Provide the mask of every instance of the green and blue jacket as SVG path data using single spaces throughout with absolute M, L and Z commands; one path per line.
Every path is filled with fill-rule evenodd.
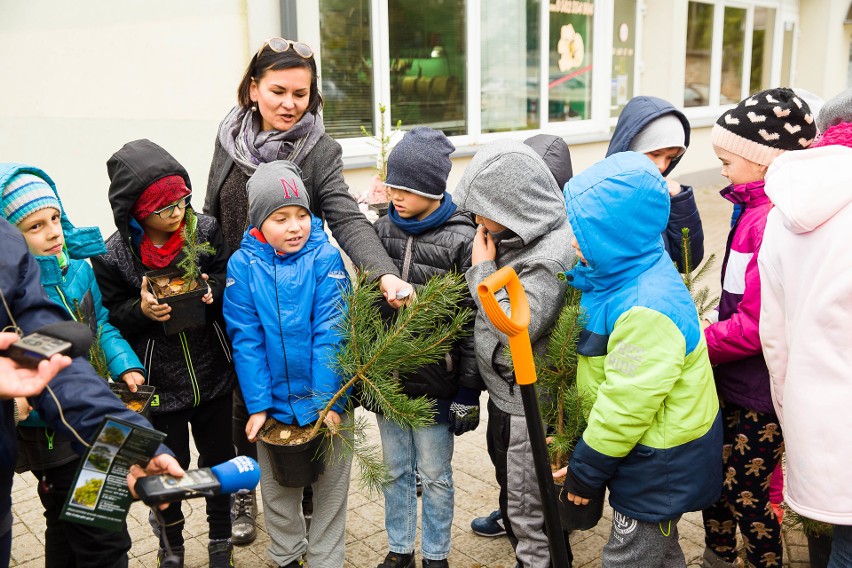
M 565 273 L 570 283 L 584 292 L 581 305 L 588 319 L 578 343 L 578 386 L 594 397 L 586 429 L 570 460 L 571 477 L 581 486 L 597 489 L 609 486 L 611 507 L 629 517 L 648 522 L 665 521 L 689 511 L 705 508 L 717 500 L 722 486 L 722 425 L 707 348 L 693 301 L 664 247 L 661 236 L 668 220 L 670 203 L 666 183 L 652 163 L 639 153 L 625 152 L 612 155 L 572 179 L 565 187 L 567 215 L 586 262 Z

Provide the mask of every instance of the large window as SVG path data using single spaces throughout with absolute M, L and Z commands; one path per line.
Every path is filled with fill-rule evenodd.
M 487 10 L 481 10 L 481 47 L 480 66 L 481 88 L 481 127 L 483 132 L 496 132 L 539 128 L 540 114 L 538 106 L 538 93 L 540 58 L 539 10 L 541 3 L 537 0 L 492 0 Z
M 612 68 L 610 107 L 611 116 L 618 116 L 629 99 L 633 97 L 635 87 L 634 75 L 637 27 L 636 22 L 636 0 L 615 0 L 614 8 L 613 29 Z
M 465 0 L 388 0 L 389 31 L 391 122 L 402 121 L 404 126 L 423 125 L 442 130 L 447 135 L 466 134 L 465 107 L 466 73 Z
M 590 118 L 592 109 L 592 72 L 594 3 L 590 1 L 580 1 L 550 0 L 549 34 L 548 117 L 550 122 L 557 122 Z
M 370 32 L 370 0 L 319 0 L 322 72 L 321 91 L 324 97 L 324 123 L 329 136 L 342 138 L 363 136 L 362 127 L 369 132 L 373 132 L 373 81 L 372 46 Z
M 743 6 L 743 2 L 729 3 L 719 0 L 715 2 L 705 1 L 690 1 L 688 5 L 684 97 L 684 107 L 696 107 L 734 104 L 753 92 L 772 87 L 773 48 L 776 31 L 776 8 L 762 5 Z

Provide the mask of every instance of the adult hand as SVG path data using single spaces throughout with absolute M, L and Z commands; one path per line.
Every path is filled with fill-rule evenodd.
M 147 277 L 143 276 L 140 292 L 140 309 L 145 316 L 154 321 L 161 322 L 167 321 L 170 317 L 171 306 L 165 303 L 160 305 L 155 296 L 150 292 Z
M 212 290 L 208 284 L 207 288 L 207 292 L 201 299 L 201 301 L 208 305 L 213 303 L 213 299 Z M 210 277 L 205 273 L 201 273 L 201 277 L 206 283 Z
M 496 247 L 492 238 L 483 225 L 479 225 L 473 242 L 472 253 L 472 257 L 471 261 L 473 266 L 485 261 L 492 261 L 496 259 Z
M 398 309 L 404 305 L 406 305 L 416 297 L 416 293 L 412 285 L 406 282 L 395 275 L 391 274 L 385 274 L 379 279 L 380 288 L 385 298 L 391 307 Z M 399 292 L 403 292 L 408 291 L 408 295 L 398 299 L 397 296 Z
M 145 380 L 144 375 L 137 371 L 128 371 L 124 373 L 119 377 L 123 380 L 128 387 L 130 391 L 134 393 L 137 392 L 138 386 L 144 384 Z
M 267 419 L 267 414 L 264 410 L 263 412 L 254 413 L 248 419 L 245 430 L 248 441 L 253 443 L 257 441 L 257 436 Z
M 0 399 L 6 399 L 35 396 L 41 393 L 45 386 L 63 369 L 69 366 L 72 361 L 70 357 L 63 355 L 54 355 L 49 360 L 41 361 L 36 369 L 21 368 L 16 362 L 6 357 L 0 357 Z M 0 350 L 4 350 L 20 338 L 16 333 L 0 333 Z
M 138 498 L 135 488 L 136 479 L 150 475 L 168 474 L 174 477 L 179 478 L 183 477 L 185 473 L 174 456 L 167 454 L 159 454 L 152 458 L 144 469 L 135 464 L 131 466 L 128 474 L 126 478 L 130 492 L 134 498 Z M 161 510 L 168 507 L 170 503 L 165 503 L 158 506 Z

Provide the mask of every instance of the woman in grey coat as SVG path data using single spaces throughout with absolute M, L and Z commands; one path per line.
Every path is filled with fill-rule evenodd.
M 379 280 L 381 290 L 394 308 L 400 307 L 395 293 L 410 286 L 399 278 L 398 270 L 385 251 L 371 224 L 360 211 L 343 177 L 342 151 L 340 145 L 325 133 L 320 111 L 323 100 L 318 88 L 317 69 L 312 50 L 307 44 L 274 37 L 264 43 L 250 61 L 238 88 L 238 103 L 222 121 L 216 138 L 203 212 L 218 219 L 231 250 L 237 250 L 248 222 L 246 183 L 259 164 L 279 160 L 290 160 L 300 167 L 313 214 L 327 221 L 334 237 L 355 265 Z M 256 508 L 253 493 L 235 497 L 233 538 L 234 544 L 249 544 L 256 536 L 255 524 Z M 246 440 L 245 425 L 248 416 L 238 387 L 235 391 L 233 439 L 239 454 L 256 457 L 256 448 Z

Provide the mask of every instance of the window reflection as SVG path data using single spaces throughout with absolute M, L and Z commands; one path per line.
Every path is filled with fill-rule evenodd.
M 538 82 L 540 63 L 539 0 L 495 0 L 488 3 L 488 9 L 481 10 L 481 120 L 483 132 L 495 132 L 538 128 L 540 124 Z
M 442 131 L 448 135 L 466 134 L 465 95 L 466 82 L 465 21 L 465 0 L 388 0 L 391 95 L 391 122 L 401 120 L 404 128 L 422 124 Z
M 688 7 L 684 99 L 684 107 L 705 106 L 709 105 L 709 93 L 710 87 L 713 23 L 713 5 L 690 1 Z
M 750 84 L 749 92 L 753 93 L 770 88 L 770 73 L 773 49 L 775 24 L 775 9 L 760 7 L 755 7 L 752 37 L 752 50 Z
M 746 9 L 726 7 L 724 11 L 724 20 L 723 43 L 721 89 L 720 104 L 735 104 L 744 97 L 742 79 L 744 59 L 745 29 Z
M 324 98 L 323 118 L 326 131 L 334 138 L 363 137 L 362 127 L 373 133 L 373 74 L 369 0 L 319 0 L 322 73 L 320 88 Z
M 558 122 L 591 118 L 591 98 L 594 2 L 550 0 L 549 50 L 548 117 L 551 122 Z

